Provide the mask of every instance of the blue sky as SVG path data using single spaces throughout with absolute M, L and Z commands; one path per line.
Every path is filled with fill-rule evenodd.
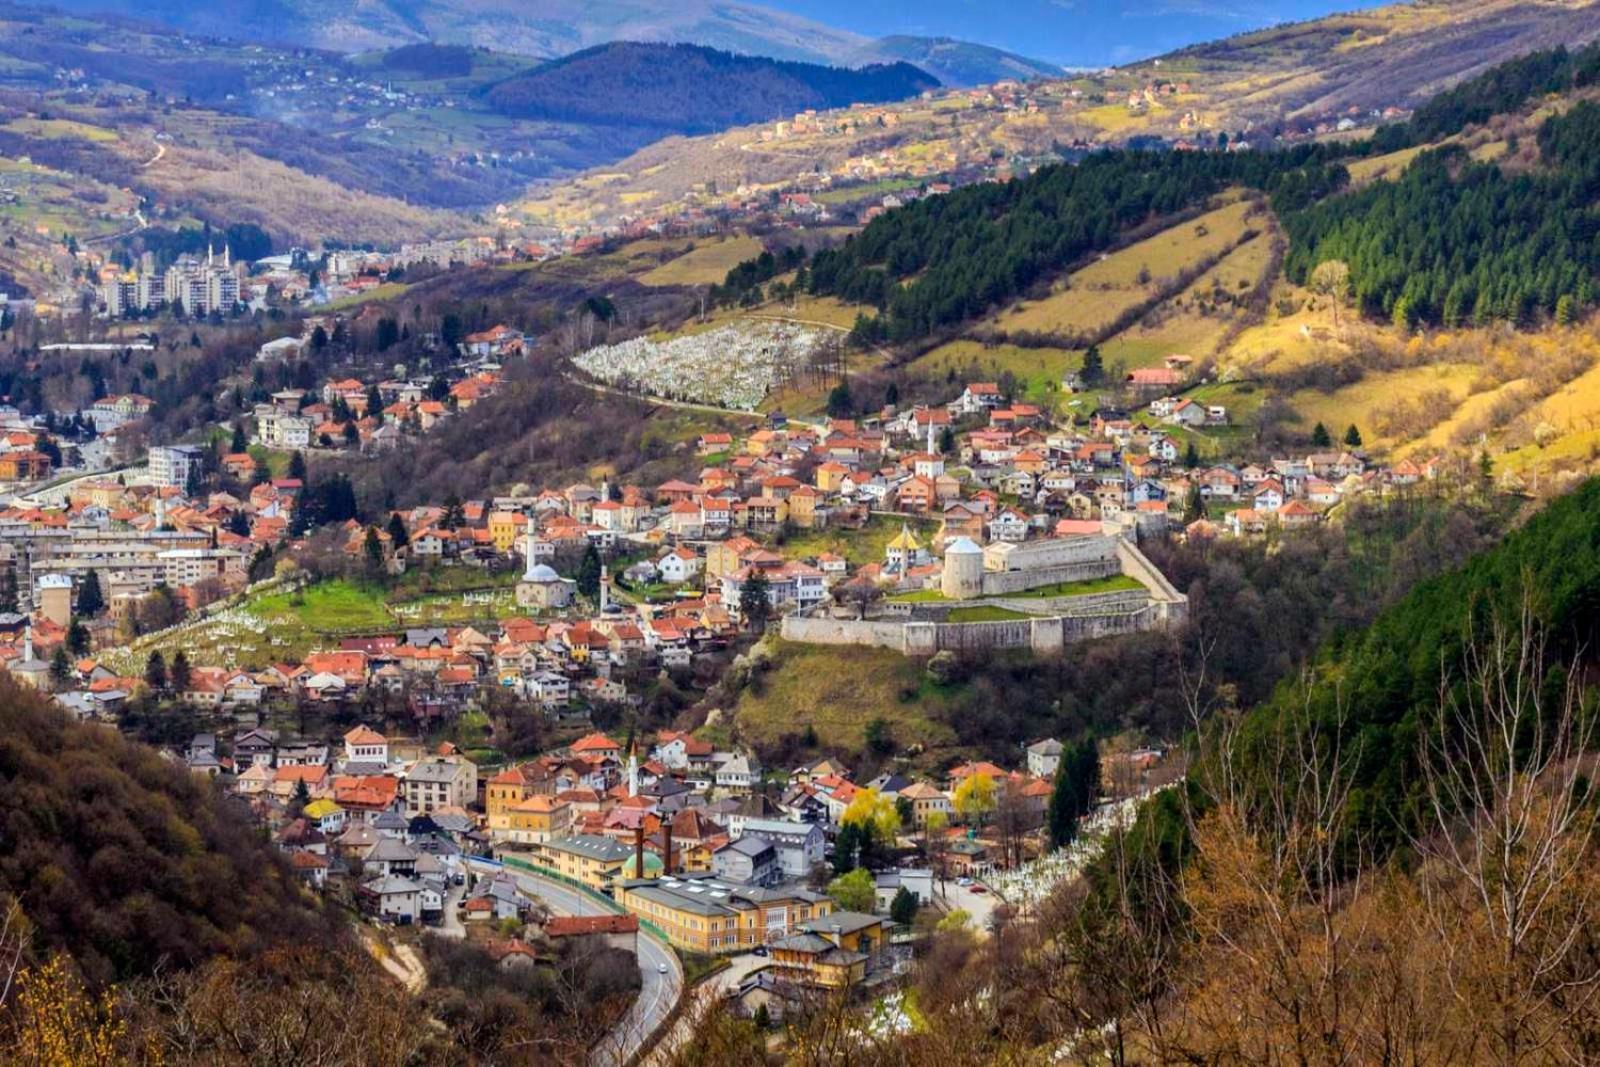
M 1277 23 L 1317 17 L 1336 11 L 1369 6 L 1359 0 L 1210 0 L 1111 0 L 757 0 L 770 6 L 873 37 L 894 34 L 953 37 L 988 44 L 1035 58 L 1078 67 L 1127 61 Z

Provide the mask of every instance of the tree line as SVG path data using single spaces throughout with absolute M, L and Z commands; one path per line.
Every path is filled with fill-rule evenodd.
M 1291 246 L 1285 267 L 1291 280 L 1304 284 L 1317 264 L 1337 259 L 1349 266 L 1352 294 L 1363 314 L 1386 317 L 1403 328 L 1426 323 L 1451 327 L 1500 321 L 1526 325 L 1543 318 L 1568 323 L 1593 302 L 1595 270 L 1600 269 L 1600 215 L 1593 206 L 1600 173 L 1600 109 L 1585 101 L 1540 126 L 1539 144 L 1549 169 L 1538 173 L 1509 175 L 1493 163 L 1473 163 L 1459 146 L 1448 146 L 1418 155 L 1398 181 L 1376 183 L 1350 195 L 1332 198 L 1284 219 Z

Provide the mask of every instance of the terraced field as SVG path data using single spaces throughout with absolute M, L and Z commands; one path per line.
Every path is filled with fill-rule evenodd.
M 1049 297 L 1036 301 L 1023 301 L 993 317 L 988 324 L 999 330 L 1073 335 L 1096 330 L 1111 324 L 1119 315 L 1160 294 L 1162 281 L 1225 251 L 1240 239 L 1248 225 L 1245 217 L 1254 205 L 1241 199 L 1107 255 L 1057 283 Z
M 645 285 L 658 286 L 691 286 L 720 284 L 733 267 L 760 254 L 763 246 L 758 237 L 738 236 L 718 239 L 696 244 L 681 255 L 641 275 L 638 280 Z

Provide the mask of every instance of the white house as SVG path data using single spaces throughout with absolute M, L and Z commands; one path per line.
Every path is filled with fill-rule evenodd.
M 344 737 L 346 762 L 387 764 L 389 760 L 389 745 L 385 737 L 363 724 L 351 729 Z

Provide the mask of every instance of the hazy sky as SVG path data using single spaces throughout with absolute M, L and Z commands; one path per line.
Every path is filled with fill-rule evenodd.
M 989 44 L 1038 59 L 1083 66 L 1125 61 L 1281 22 L 1312 18 L 1338 11 L 1375 5 L 1357 0 L 1154 0 L 1143 3 L 1132 0 L 755 0 L 761 3 L 872 37 L 893 34 L 952 37 Z

